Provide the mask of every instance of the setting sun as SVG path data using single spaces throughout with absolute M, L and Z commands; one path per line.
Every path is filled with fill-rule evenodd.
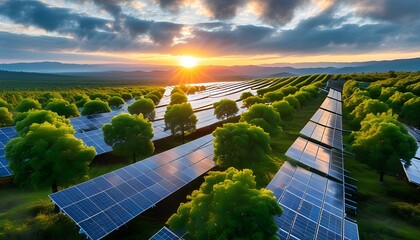
M 181 56 L 180 59 L 180 65 L 186 68 L 194 68 L 198 63 L 198 59 L 191 56 Z

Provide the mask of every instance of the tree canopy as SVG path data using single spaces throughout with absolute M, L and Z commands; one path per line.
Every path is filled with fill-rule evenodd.
M 182 141 L 184 144 L 184 136 L 186 132 L 194 132 L 196 129 L 196 124 L 198 120 L 194 113 L 190 103 L 183 103 L 181 104 L 168 105 L 167 109 L 164 116 L 165 125 L 165 129 L 170 129 L 173 135 L 181 134 Z
M 141 98 L 137 100 L 128 107 L 128 110 L 130 114 L 143 114 L 144 117 L 150 120 L 153 120 L 155 117 L 155 105 L 154 103 L 151 99 L 147 98 Z
M 247 169 L 240 171 L 230 168 L 223 172 L 211 172 L 205 177 L 205 181 L 201 186 L 199 190 L 195 190 L 188 198 L 190 201 L 186 203 L 182 203 L 179 207 L 176 214 L 172 215 L 167 222 L 170 227 L 174 229 L 185 229 L 193 239 L 255 239 L 259 240 L 268 239 L 277 239 L 276 234 L 278 227 L 273 217 L 282 215 L 282 209 L 277 202 L 271 191 L 263 188 L 259 190 L 256 187 L 255 179 L 251 170 Z
M 154 137 L 152 125 L 148 120 L 144 118 L 142 114 L 136 115 L 132 115 L 124 113 L 112 118 L 112 119 L 110 124 L 105 124 L 102 128 L 104 135 L 104 139 L 107 144 L 113 148 L 114 154 L 127 157 L 132 156 L 134 163 L 138 156 L 148 156 L 154 152 L 154 146 L 151 140 Z
M 273 108 L 279 113 L 281 118 L 285 119 L 290 117 L 296 112 L 294 108 L 290 106 L 290 105 L 287 101 L 283 100 L 275 102 L 272 105 Z
M 13 125 L 14 121 L 13 120 L 13 115 L 9 112 L 8 108 L 4 107 L 0 107 L 0 127 L 10 126 Z
M 397 121 L 396 116 L 392 116 L 390 112 L 375 115 L 373 114 L 368 114 L 366 118 L 361 123 L 361 130 L 352 133 L 353 142 L 349 148 L 356 154 L 356 158 L 366 162 L 370 166 L 375 169 L 380 173 L 380 181 L 383 181 L 384 174 L 394 170 L 401 166 L 400 159 L 406 160 L 408 162 L 414 157 L 417 149 L 417 144 L 415 140 L 407 131 L 404 125 Z
M 26 112 L 32 109 L 42 109 L 42 107 L 40 103 L 36 100 L 27 98 L 25 99 L 23 99 L 15 108 L 16 111 L 21 112 Z
M 188 97 L 183 93 L 179 92 L 175 92 L 171 94 L 170 101 L 170 105 L 179 104 L 188 102 Z
M 118 107 L 121 105 L 125 104 L 125 103 L 124 99 L 118 96 L 113 96 L 109 98 L 108 101 L 109 106 Z
M 417 98 L 413 98 L 404 103 L 404 104 L 401 111 L 401 115 L 403 119 L 404 119 L 410 124 L 416 127 L 420 127 L 420 97 L 415 97 Z
M 282 100 L 284 96 L 282 92 L 280 91 L 271 91 L 273 92 L 269 92 L 265 93 L 263 97 L 264 97 L 265 102 L 269 102 L 270 103 L 276 101 Z
M 250 92 L 243 92 L 240 97 L 240 100 L 244 100 L 249 97 L 252 97 L 254 95 Z
M 67 118 L 72 117 L 76 117 L 80 115 L 77 107 L 75 104 L 71 104 L 67 101 L 63 99 L 53 99 L 53 100 L 49 102 L 45 108 L 45 110 L 50 110 L 57 113 L 57 114 L 61 116 L 65 116 Z
M 259 103 L 263 103 L 265 102 L 264 99 L 263 99 L 258 96 L 252 96 L 245 98 L 243 101 L 243 106 L 247 108 L 251 107 L 253 105 Z
M 294 96 L 290 95 L 291 96 L 287 96 L 283 99 L 288 102 L 290 106 L 292 106 L 295 110 L 299 110 L 301 106 L 301 105 L 298 99 Z
M 8 103 L 4 100 L 0 98 L 0 107 L 4 107 L 8 109 L 9 111 L 13 109 L 12 105 Z
M 56 113 L 48 110 L 31 110 L 31 111 L 23 113 L 17 116 L 15 125 L 17 131 L 19 135 L 24 135 L 28 132 L 31 125 L 35 123 L 41 124 L 45 122 L 52 124 L 58 128 L 64 126 L 62 127 L 66 127 L 70 126 L 70 121 L 64 117 L 60 116 Z
M 238 112 L 239 110 L 235 101 L 228 99 L 223 99 L 213 104 L 214 110 L 214 114 L 216 115 L 217 119 L 226 119 L 230 117 L 235 116 Z
M 242 113 L 240 121 L 249 123 L 260 127 L 264 129 L 264 131 L 272 135 L 278 134 L 282 130 L 280 126 L 280 114 L 276 111 L 275 111 L 273 107 L 262 104 L 255 104 L 246 112 Z
M 88 115 L 100 113 L 111 112 L 111 110 L 107 102 L 102 101 L 98 99 L 90 101 L 89 101 L 84 104 L 81 114 L 84 115 Z
M 245 123 L 231 123 L 227 124 L 224 124 L 222 128 L 218 127 L 213 133 L 214 138 L 214 160 L 219 166 L 226 167 L 234 167 L 239 169 L 248 168 L 254 169 L 253 168 L 257 162 L 262 162 L 266 160 L 266 155 L 271 151 L 270 142 L 270 137 L 268 133 L 264 132 L 262 128 Z
M 367 99 L 357 106 L 350 114 L 350 118 L 351 118 L 353 122 L 353 126 L 358 129 L 360 126 L 360 122 L 365 118 L 367 114 L 372 113 L 374 114 L 386 112 L 388 109 L 388 105 L 378 100 L 374 99 Z
M 21 135 L 9 141 L 5 147 L 6 157 L 9 161 L 9 165 L 14 174 L 14 181 L 20 185 L 29 186 L 36 188 L 41 188 L 51 186 L 53 192 L 57 191 L 57 186 L 63 186 L 71 183 L 71 182 L 84 176 L 87 172 L 89 164 L 95 155 L 95 148 L 84 145 L 83 141 L 74 137 L 74 130 L 71 126 L 65 125 L 57 126 L 47 122 L 40 124 L 35 123 L 30 126 L 28 131 L 25 135 Z

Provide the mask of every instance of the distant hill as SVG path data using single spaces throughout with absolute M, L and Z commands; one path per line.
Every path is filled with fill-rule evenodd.
M 268 78 L 277 78 L 290 77 L 295 76 L 297 75 L 286 72 L 280 72 L 282 73 L 278 73 L 266 76 Z

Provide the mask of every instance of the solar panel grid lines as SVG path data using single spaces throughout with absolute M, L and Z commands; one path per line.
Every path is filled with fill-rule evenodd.
M 310 121 L 325 126 L 339 130 L 342 130 L 342 116 L 322 109 L 320 107 L 311 118 Z
M 320 125 L 311 121 L 309 121 L 299 133 L 308 138 L 309 138 L 326 145 L 337 149 L 342 151 L 343 149 L 343 145 L 342 132 L 336 129 L 331 128 Z
M 404 160 L 401 160 L 402 165 L 405 172 L 408 180 L 409 182 L 420 186 L 420 159 L 414 158 L 413 158 L 408 166 Z
M 166 197 L 214 167 L 213 154 L 212 135 L 207 135 L 193 141 L 125 167 L 50 195 L 51 200 L 82 229 L 90 239 L 99 239 L 105 236 L 141 213 L 150 208 Z
M 15 127 L 2 127 L 4 128 L 0 128 L 0 177 L 5 177 L 12 176 L 12 173 L 7 160 L 6 159 L 5 154 L 6 154 L 4 149 L 8 141 L 9 141 L 17 135 Z
M 287 156 L 312 168 L 324 173 L 340 182 L 344 182 L 343 156 L 341 151 L 335 151 L 322 146 L 305 139 L 298 137 L 285 154 Z
M 344 239 L 347 240 L 359 240 L 358 228 L 357 224 L 351 221 L 346 219 L 345 222 L 344 235 Z
M 327 96 L 327 97 L 331 98 L 335 100 L 342 101 L 342 96 L 341 92 L 335 90 L 330 88 L 329 92 Z
M 324 239 L 330 237 L 341 239 L 343 238 L 345 212 L 344 211 L 344 185 L 336 182 L 301 168 L 292 166 L 290 163 L 286 162 L 266 188 L 272 190 L 284 210 L 283 214 L 279 217 L 274 217 L 280 228 L 277 234 L 281 239 Z
M 330 98 L 327 97 L 323 102 L 320 107 L 321 108 L 328 111 L 341 115 L 342 115 L 342 104 L 340 101 Z
M 149 240 L 181 240 L 183 239 L 179 237 L 169 229 L 166 227 L 164 227 L 161 229 L 150 238 Z

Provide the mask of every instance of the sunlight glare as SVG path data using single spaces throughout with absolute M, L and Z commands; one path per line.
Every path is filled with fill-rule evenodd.
M 181 56 L 180 59 L 180 65 L 186 68 L 194 68 L 198 63 L 198 59 L 191 56 Z

